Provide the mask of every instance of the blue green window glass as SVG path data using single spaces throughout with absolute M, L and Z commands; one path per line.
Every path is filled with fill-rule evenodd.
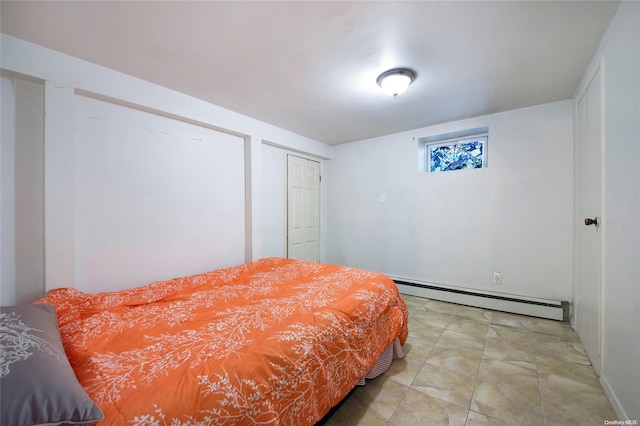
M 486 166 L 486 148 L 487 136 L 451 141 L 443 143 L 428 145 L 427 153 L 428 169 L 431 172 L 456 170 L 473 169 L 481 168 Z

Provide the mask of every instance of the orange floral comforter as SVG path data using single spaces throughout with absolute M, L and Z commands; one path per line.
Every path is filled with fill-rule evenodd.
M 304 425 L 316 422 L 341 400 L 372 367 L 381 353 L 397 336 L 403 344 L 407 335 L 407 310 L 394 282 L 384 275 L 358 269 L 269 257 L 252 263 L 111 293 L 87 294 L 74 289 L 56 289 L 37 302 L 56 306 L 63 343 L 79 381 L 103 411 L 105 418 L 100 424 L 169 425 L 202 425 L 259 424 Z

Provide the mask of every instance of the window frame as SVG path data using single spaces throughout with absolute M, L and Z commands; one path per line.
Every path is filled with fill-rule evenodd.
M 475 167 L 472 169 L 485 169 L 488 165 L 489 126 L 481 127 L 448 133 L 424 137 L 418 139 L 418 162 L 419 168 L 422 172 L 431 173 L 446 171 L 473 170 L 468 168 L 445 170 L 440 169 L 432 170 L 432 152 L 435 148 L 439 148 L 445 146 L 453 146 L 476 140 L 482 140 L 482 152 L 481 157 L 482 163 L 482 167 Z

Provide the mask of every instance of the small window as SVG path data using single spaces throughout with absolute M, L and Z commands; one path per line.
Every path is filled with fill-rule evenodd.
M 485 147 L 487 140 L 487 136 L 482 137 L 453 141 L 441 144 L 428 145 L 428 172 L 481 168 L 484 167 L 485 159 Z
M 470 129 L 470 130 L 425 138 L 420 139 L 423 155 L 423 170 L 429 172 L 450 171 L 454 170 L 477 169 L 486 167 L 487 161 L 488 128 Z

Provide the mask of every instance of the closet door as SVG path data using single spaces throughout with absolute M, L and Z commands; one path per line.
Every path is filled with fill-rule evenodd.
M 319 205 L 320 197 L 320 162 L 306 159 L 292 155 L 287 155 L 287 258 L 303 260 L 319 261 L 320 257 Z
M 601 361 L 601 306 L 602 290 L 601 285 L 602 215 L 601 211 L 602 195 L 602 133 L 603 127 L 602 104 L 603 100 L 601 72 L 598 68 L 578 101 L 577 110 L 576 212 L 576 282 L 575 315 L 576 330 L 591 361 L 596 372 L 600 375 Z

